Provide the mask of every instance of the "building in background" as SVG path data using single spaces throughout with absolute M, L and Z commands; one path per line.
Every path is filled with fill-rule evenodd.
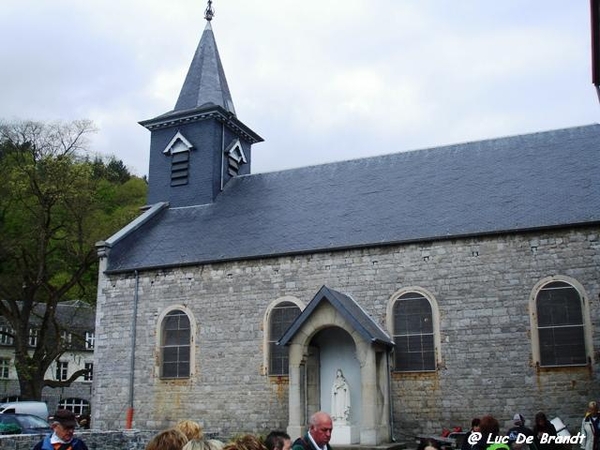
M 67 342 L 69 349 L 59 357 L 46 373 L 46 379 L 61 381 L 67 380 L 78 370 L 87 369 L 88 373 L 78 379 L 69 386 L 56 388 L 44 387 L 41 401 L 48 403 L 48 410 L 53 411 L 59 407 L 69 409 L 79 415 L 89 415 L 91 407 L 91 393 L 93 376 L 95 331 L 95 309 L 86 303 L 76 300 L 59 303 L 57 307 L 56 317 L 60 326 L 66 328 L 62 333 L 61 339 Z M 0 403 L 21 400 L 19 384 L 16 369 L 14 363 L 14 351 L 12 331 L 9 325 L 0 316 L 0 375 Z M 35 347 L 38 338 L 37 325 L 34 320 L 29 331 L 29 341 L 31 348 Z M 37 308 L 43 308 L 42 304 Z

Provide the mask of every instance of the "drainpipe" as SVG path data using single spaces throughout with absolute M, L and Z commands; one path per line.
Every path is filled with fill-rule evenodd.
M 390 425 L 390 442 L 397 442 L 394 434 L 394 416 L 393 401 L 393 397 L 391 387 L 391 381 L 390 358 L 390 353 L 389 348 L 386 352 L 387 377 L 388 387 L 389 403 Z
M 136 335 L 137 319 L 137 313 L 139 286 L 139 274 L 137 270 L 135 270 L 135 283 L 133 312 L 132 323 L 131 346 L 130 374 L 129 385 L 129 399 L 126 417 L 126 429 L 131 429 L 134 415 L 134 380 L 135 358 Z

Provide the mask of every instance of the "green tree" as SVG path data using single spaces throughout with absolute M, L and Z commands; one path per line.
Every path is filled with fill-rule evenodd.
M 95 130 L 90 121 L 47 123 L 21 121 L 0 123 L 0 257 L 0 314 L 11 325 L 15 354 L 15 366 L 18 374 L 21 398 L 39 400 L 44 386 L 58 387 L 68 385 L 86 372 L 81 370 L 62 382 L 45 378 L 46 370 L 69 346 L 61 340 L 62 326 L 56 318 L 56 307 L 60 302 L 77 299 L 91 303 L 95 301 L 97 278 L 97 259 L 95 243 L 116 231 L 139 214 L 139 207 L 144 204 L 146 185 L 142 179 L 131 176 L 121 161 L 112 158 L 108 163 L 84 157 L 89 135 Z M 29 347 L 29 332 L 35 325 L 38 335 L 36 348 Z

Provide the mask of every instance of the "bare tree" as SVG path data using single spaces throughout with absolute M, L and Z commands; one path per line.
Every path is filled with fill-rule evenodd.
M 57 307 L 59 303 L 69 299 L 85 297 L 84 289 L 93 275 L 97 259 L 94 244 L 114 231 L 115 222 L 107 203 L 99 196 L 98 181 L 93 175 L 92 165 L 84 157 L 88 137 L 95 129 L 90 121 L 46 123 L 22 121 L 0 124 L 0 236 L 0 315 L 10 324 L 15 351 L 15 365 L 23 398 L 40 400 L 44 386 L 58 387 L 68 385 L 86 371 L 75 372 L 67 381 L 45 380 L 45 374 L 49 367 L 69 346 L 61 337 L 64 326 L 57 319 Z M 30 346 L 30 331 L 35 326 L 38 338 L 35 347 Z

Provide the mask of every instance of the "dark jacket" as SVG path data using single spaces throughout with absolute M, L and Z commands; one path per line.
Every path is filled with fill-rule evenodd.
M 292 450 L 322 450 L 319 448 L 314 446 L 307 433 L 305 436 L 300 438 L 296 439 L 292 445 Z M 327 450 L 332 450 L 330 445 L 328 443 L 327 446 Z
M 479 442 L 471 444 L 469 441 L 469 436 L 473 433 L 472 429 L 465 434 L 465 435 L 462 441 L 461 446 L 461 450 L 483 450 L 486 448 L 485 439 L 482 437 L 479 441 Z
M 60 448 L 63 450 L 89 450 L 83 440 L 77 438 L 73 438 L 69 444 L 64 444 Z M 54 450 L 54 448 L 50 441 L 52 435 L 50 434 L 43 439 L 34 446 L 33 450 Z
M 523 425 L 518 425 L 513 427 L 508 430 L 509 444 L 511 444 L 516 440 L 518 435 L 521 434 L 528 437 L 533 436 L 534 436 L 534 431 Z
M 542 434 L 546 434 L 549 436 L 557 436 L 557 432 L 555 427 L 550 421 L 546 421 L 544 426 L 541 426 L 536 423 L 533 429 L 534 437 L 534 442 L 538 450 L 553 450 L 557 449 L 559 445 L 554 442 L 542 444 L 540 442 L 540 438 Z

